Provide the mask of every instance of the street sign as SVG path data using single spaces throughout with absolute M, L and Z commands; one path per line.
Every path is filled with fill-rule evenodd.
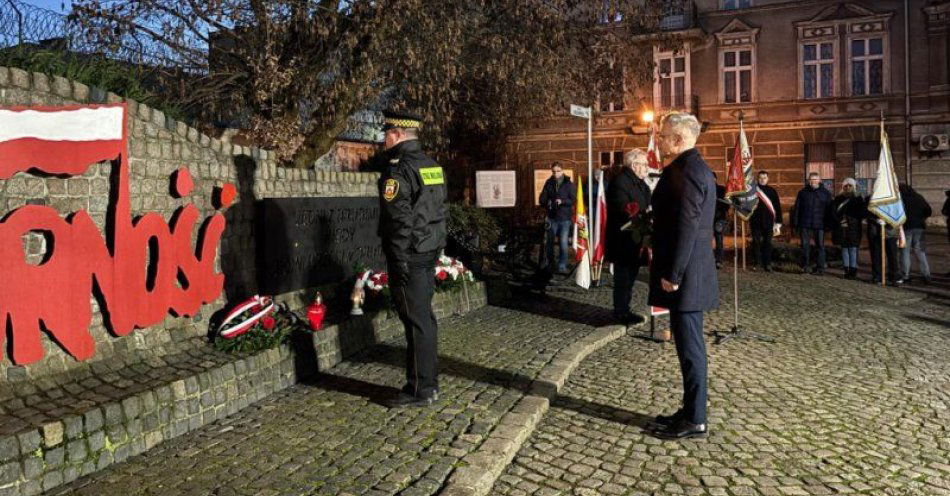
M 570 112 L 572 116 L 590 119 L 591 115 L 591 107 L 585 107 L 572 104 L 570 107 Z

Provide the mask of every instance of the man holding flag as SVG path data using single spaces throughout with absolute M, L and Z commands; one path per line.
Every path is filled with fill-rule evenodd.
M 873 282 L 885 283 L 884 274 L 890 274 L 894 278 L 897 271 L 896 249 L 902 244 L 903 234 L 902 226 L 906 220 L 905 212 L 893 166 L 892 157 L 882 115 L 881 128 L 881 149 L 879 159 L 879 166 L 867 210 L 878 219 L 869 219 L 868 226 L 869 242 L 871 246 Z

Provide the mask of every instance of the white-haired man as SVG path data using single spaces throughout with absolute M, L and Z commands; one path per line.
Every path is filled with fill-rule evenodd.
M 637 211 L 648 211 L 651 195 L 649 187 L 644 180 L 648 173 L 647 153 L 639 148 L 627 152 L 623 158 L 623 168 L 609 184 L 605 192 L 607 208 L 607 220 L 605 241 L 606 257 L 614 266 L 613 309 L 614 316 L 621 324 L 628 325 L 642 322 L 645 318 L 630 311 L 630 302 L 632 295 L 632 289 L 641 265 L 641 243 L 634 240 L 632 233 L 620 230 L 630 219 L 632 204 L 636 204 Z
M 705 436 L 707 432 L 706 406 L 707 398 L 707 361 L 703 327 L 703 312 L 719 307 L 717 272 L 711 246 L 716 202 L 716 184 L 714 175 L 695 147 L 701 128 L 695 116 L 683 113 L 671 113 L 663 119 L 658 137 L 658 146 L 663 157 L 673 159 L 664 170 L 651 198 L 654 213 L 653 260 L 651 269 L 649 303 L 670 309 L 671 328 L 682 372 L 684 391 L 682 408 L 672 415 L 656 417 L 658 428 L 655 432 L 659 437 L 675 439 Z

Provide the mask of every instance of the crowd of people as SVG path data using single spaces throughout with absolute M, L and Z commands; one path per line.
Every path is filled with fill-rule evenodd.
M 844 278 L 858 278 L 859 254 L 865 235 L 870 256 L 870 283 L 881 283 L 881 258 L 880 223 L 868 209 L 869 196 L 858 194 L 855 178 L 845 178 L 837 195 L 831 193 L 817 173 L 810 173 L 806 184 L 797 194 L 788 219 L 788 227 L 800 241 L 802 254 L 799 262 L 803 271 L 822 276 L 827 269 L 826 238 L 839 248 Z M 621 293 L 629 292 L 625 282 L 631 273 L 631 258 L 637 256 L 627 236 L 620 233 L 621 226 L 628 220 L 624 208 L 633 201 L 643 209 L 650 206 L 651 191 L 646 180 L 649 173 L 647 151 L 637 148 L 626 153 L 620 166 L 605 170 L 607 213 L 606 252 L 614 265 L 614 277 L 620 281 Z M 916 258 L 920 284 L 930 284 L 932 276 L 926 250 L 926 221 L 933 213 L 926 199 L 909 185 L 900 184 L 899 188 L 907 220 L 901 228 L 884 225 L 885 282 L 892 285 L 902 285 L 911 281 L 912 265 Z M 557 163 L 552 166 L 552 177 L 546 182 L 539 200 L 548 209 L 546 250 L 547 258 L 559 273 L 567 273 L 568 241 L 571 230 L 576 188 Z M 783 232 L 783 209 L 779 194 L 769 183 L 769 173 L 763 170 L 757 173 L 757 187 L 769 200 L 772 208 L 757 207 L 748 219 L 751 241 L 752 270 L 773 271 L 773 238 Z M 730 207 L 724 186 L 716 183 L 717 201 L 712 225 L 714 245 L 713 250 L 716 267 L 722 268 L 725 236 L 730 232 Z M 616 304 L 618 319 L 631 320 L 626 305 Z M 942 214 L 950 218 L 950 189 Z M 560 239 L 560 254 L 554 259 L 555 239 Z

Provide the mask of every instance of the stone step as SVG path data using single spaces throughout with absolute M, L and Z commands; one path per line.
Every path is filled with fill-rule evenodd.
M 387 311 L 371 316 L 348 318 L 317 333 L 296 335 L 291 344 L 253 354 L 236 355 L 219 351 L 204 340 L 195 339 L 186 352 L 161 356 L 150 356 L 144 353 L 135 360 L 126 357 L 112 366 L 101 364 L 40 381 L 21 381 L 0 385 L 0 495 L 30 496 L 57 487 L 143 452 L 161 443 L 233 414 L 319 370 L 325 370 L 366 347 L 403 332 L 400 321 Z M 472 284 L 468 293 L 436 293 L 432 309 L 438 318 L 465 313 L 486 305 L 484 284 Z

